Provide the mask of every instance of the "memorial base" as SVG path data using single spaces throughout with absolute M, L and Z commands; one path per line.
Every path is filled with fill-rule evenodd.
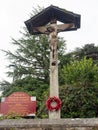
M 16 119 L 18 120 L 14 119 L 10 119 L 2 120 L 0 122 L 0 130 L 98 130 L 98 118 L 89 118 L 91 119 L 85 118 L 87 119 Z

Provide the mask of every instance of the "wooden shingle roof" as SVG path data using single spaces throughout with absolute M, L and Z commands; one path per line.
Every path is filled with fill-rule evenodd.
M 57 21 L 59 21 L 63 23 L 74 23 L 75 27 L 73 28 L 71 28 L 65 31 L 76 30 L 79 28 L 80 28 L 80 15 L 78 14 L 76 14 L 72 12 L 66 10 L 58 7 L 56 6 L 51 5 L 51 6 L 48 7 L 43 10 L 39 13 L 33 17 L 26 21 L 25 22 L 27 28 L 30 34 L 33 34 L 33 32 L 32 28 L 35 27 L 43 26 L 48 24 L 51 20 L 52 19 L 57 19 Z

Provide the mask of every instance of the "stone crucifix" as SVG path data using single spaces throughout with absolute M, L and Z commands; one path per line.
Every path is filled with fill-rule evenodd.
M 58 71 L 58 38 L 57 36 L 59 32 L 67 31 L 78 30 L 76 29 L 80 28 L 80 22 L 81 16 L 65 9 L 57 7 L 58 6 L 51 5 L 50 6 L 44 9 L 36 15 L 26 21 L 25 22 L 27 28 L 30 34 L 33 35 L 45 34 L 49 36 L 50 55 L 50 97 L 57 97 L 56 99 L 59 99 L 59 94 Z M 59 119 L 60 117 L 60 110 L 56 111 L 50 111 L 49 109 L 49 118 L 52 119 Z M 57 105 L 53 104 L 56 103 L 57 102 L 53 101 L 52 108 Z M 62 24 L 57 25 L 57 21 L 61 22 Z M 55 98 L 51 98 L 53 99 Z
M 58 85 L 59 87 L 58 78 L 58 49 L 57 51 L 58 45 L 58 41 L 57 34 L 62 31 L 70 28 L 74 27 L 74 23 L 64 24 L 57 25 L 57 21 L 56 19 L 52 19 L 50 22 L 50 25 L 47 26 L 33 27 L 33 32 L 38 32 L 49 35 L 49 39 L 50 51 L 50 97 L 57 96 L 55 97 L 59 97 L 59 89 Z M 59 119 L 60 117 L 60 110 L 58 111 L 49 111 L 49 118 L 52 119 Z

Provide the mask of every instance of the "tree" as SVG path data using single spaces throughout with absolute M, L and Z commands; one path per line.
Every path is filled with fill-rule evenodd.
M 24 78 L 16 80 L 8 85 L 8 83 L 4 82 L 3 83 L 3 88 L 1 88 L 3 91 L 3 96 L 6 97 L 13 93 L 14 92 L 21 91 L 25 92 L 31 96 L 36 96 L 37 100 L 36 99 L 37 103 L 37 111 L 36 115 L 37 117 L 41 117 L 45 115 L 48 115 L 46 110 L 45 109 L 45 102 L 48 97 L 49 93 L 49 85 L 42 81 L 42 80 L 34 78 L 31 76 L 27 76 Z M 42 114 L 41 114 L 44 110 L 46 112 Z
M 92 59 L 88 59 L 88 61 L 85 57 L 79 61 L 71 62 L 66 67 L 65 65 L 62 71 L 65 84 L 71 84 L 75 86 L 80 86 L 85 87 L 90 86 L 91 83 L 91 85 L 95 82 L 97 82 L 98 72 L 98 68 L 96 64 L 93 64 L 93 63 Z
M 10 76 L 12 77 L 14 81 L 18 79 L 22 78 L 29 75 L 36 78 L 40 79 L 48 83 L 49 81 L 49 57 L 50 51 L 49 47 L 48 36 L 44 35 L 39 35 L 37 36 L 33 35 L 31 36 L 26 29 L 27 28 L 24 28 L 23 37 L 18 40 L 12 39 L 12 43 L 15 47 L 15 44 L 17 48 L 13 54 L 11 51 L 3 51 L 5 52 L 8 59 L 9 59 L 10 63 L 8 67 L 10 69 L 7 73 L 9 77 Z M 59 56 L 60 57 L 62 56 L 65 48 L 65 46 L 64 48 L 65 42 L 63 38 L 59 38 L 58 50 Z
M 86 45 L 82 48 L 77 49 L 69 54 L 65 54 L 65 42 L 63 38 L 59 38 L 58 47 L 58 55 L 60 64 L 59 65 L 59 77 L 60 85 L 62 85 L 60 88 L 60 96 L 62 100 L 63 104 L 62 109 L 62 117 L 91 117 L 98 116 L 98 93 L 98 66 L 92 62 L 95 61 L 98 63 L 97 61 L 98 55 L 98 47 L 95 47 L 94 44 L 88 45 L 89 44 Z M 4 51 L 7 57 L 10 62 L 8 66 L 9 70 L 8 73 L 7 71 L 8 76 L 12 77 L 12 82 L 10 83 L 6 81 L 2 81 L 0 84 L 1 85 L 1 89 L 3 92 L 3 96 L 7 96 L 13 92 L 20 91 L 24 91 L 28 93 L 29 95 L 34 96 L 32 95 L 37 96 L 37 116 L 40 117 L 45 117 L 47 116 L 47 112 L 45 108 L 45 102 L 49 93 L 49 54 L 50 52 L 49 47 L 48 36 L 44 35 L 40 35 L 36 36 L 35 35 L 31 36 L 26 29 L 27 28 L 24 28 L 24 32 L 22 32 L 22 36 L 19 40 L 12 39 L 12 43 L 15 47 L 16 45 L 16 49 L 13 53 L 10 51 Z M 33 14 L 34 14 L 39 11 L 35 9 Z M 94 54 L 96 54 L 96 58 L 92 58 Z M 86 58 L 82 57 L 86 56 Z
M 73 60 L 80 60 L 85 56 L 87 59 L 92 58 L 95 64 L 96 62 L 98 65 L 98 46 L 96 46 L 92 43 L 90 44 L 86 44 L 81 48 L 77 48 L 73 51 L 69 53 L 65 56 L 67 59 L 70 58 Z
M 19 79 L 28 75 L 32 75 L 30 76 L 35 77 L 41 79 L 46 79 L 46 81 L 48 80 L 49 62 L 49 51 L 48 38 L 45 36 L 28 36 L 26 37 L 25 35 L 25 38 L 20 39 L 17 41 L 13 39 L 13 44 L 16 45 L 17 45 L 18 49 L 16 50 L 14 54 L 12 52 L 8 51 L 6 51 L 6 53 L 9 59 L 10 59 L 10 63 L 8 67 L 13 70 L 12 71 L 11 73 L 11 71 L 7 72 L 9 76 L 12 76 L 14 80 Z
M 8 51 L 3 51 L 8 59 L 10 61 L 8 66 L 9 70 L 7 73 L 8 77 L 12 77 L 12 82 L 10 83 L 6 81 L 3 81 L 0 83 L 1 89 L 3 92 L 3 96 L 7 96 L 14 92 L 19 91 L 24 91 L 31 95 L 32 96 L 37 96 L 37 108 L 39 112 L 39 116 L 42 111 L 43 105 L 42 106 L 42 101 L 46 98 L 49 92 L 48 93 L 49 83 L 49 67 L 50 63 L 49 59 L 50 51 L 48 39 L 48 36 L 44 35 L 45 34 L 36 36 L 34 35 L 30 35 L 26 29 L 27 28 L 24 28 L 24 32 L 20 32 L 22 33 L 22 37 L 19 39 L 18 40 L 12 39 L 12 43 L 15 47 L 16 45 L 16 50 L 14 52 Z M 59 37 L 58 40 L 58 55 L 60 61 L 60 56 L 61 58 L 64 54 L 65 50 L 65 42 L 63 38 Z M 39 11 L 35 10 L 34 9 L 34 14 Z
M 32 36 L 28 36 L 26 40 L 26 37 L 21 39 L 17 41 L 13 39 L 13 44 L 17 46 L 18 46 L 16 51 L 13 53 L 9 51 L 4 51 L 6 54 L 10 62 L 10 64 L 8 66 L 9 70 L 10 69 L 7 73 L 9 77 L 10 75 L 13 79 L 13 82 L 19 79 L 19 80 L 25 77 L 30 76 L 33 78 L 35 78 L 43 81 L 48 84 L 49 84 L 49 50 L 50 52 L 49 48 L 48 37 L 44 35 L 40 35 L 42 36 L 36 36 L 38 37 Z M 64 40 L 61 38 L 59 38 L 59 47 L 58 45 L 59 51 L 59 56 L 60 58 L 63 54 L 64 50 Z M 5 88 L 5 84 L 9 86 L 9 83 L 5 81 L 1 82 L 2 89 Z
M 80 60 L 84 57 L 86 57 L 86 59 L 92 58 L 95 64 L 98 64 L 98 46 L 96 46 L 92 43 L 90 44 L 86 44 L 82 47 L 81 48 L 77 48 L 73 51 L 66 54 L 64 55 L 66 56 L 63 56 L 62 68 L 65 64 L 66 65 L 70 63 L 70 61 Z
M 92 58 L 93 60 L 98 62 L 98 46 L 95 46 L 92 42 L 91 44 L 87 44 L 84 46 L 82 47 L 84 48 L 77 48 L 75 54 L 76 52 L 76 58 L 83 58 L 84 55 L 85 57 L 86 55 L 87 59 Z
M 71 86 L 67 85 L 66 86 L 62 86 L 60 89 L 60 97 L 62 100 L 62 105 L 61 112 L 62 118 L 93 118 L 98 117 L 98 86 L 90 86 L 85 88 L 78 86 L 79 87 L 74 87 L 70 85 Z
M 92 59 L 88 59 L 84 58 L 79 61 L 76 61 L 72 62 L 72 61 L 66 66 L 62 69 L 62 77 L 65 85 L 63 85 L 60 89 L 60 96 L 63 102 L 62 111 L 62 117 L 80 118 L 87 117 L 98 117 L 98 66 L 95 64 L 94 64 Z

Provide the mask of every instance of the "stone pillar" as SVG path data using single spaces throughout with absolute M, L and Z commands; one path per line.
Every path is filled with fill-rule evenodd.
M 59 97 L 59 91 L 58 76 L 58 59 L 57 44 L 58 41 L 57 36 L 57 24 L 52 24 L 50 25 L 51 31 L 51 32 L 49 36 L 50 36 L 50 97 L 57 96 L 55 97 Z M 58 111 L 49 111 L 49 119 L 59 119 L 60 117 L 60 110 Z

